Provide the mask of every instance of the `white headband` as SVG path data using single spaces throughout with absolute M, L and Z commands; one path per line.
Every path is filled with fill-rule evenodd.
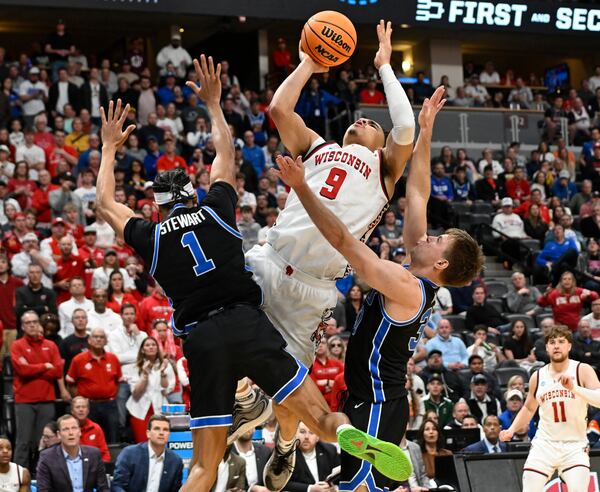
M 155 192 L 154 195 L 155 202 L 159 205 L 162 205 L 170 203 L 177 199 L 181 198 L 179 197 L 174 197 L 173 193 L 171 191 L 167 192 Z M 192 184 L 189 181 L 182 189 L 181 197 L 187 198 L 192 198 L 195 192 Z

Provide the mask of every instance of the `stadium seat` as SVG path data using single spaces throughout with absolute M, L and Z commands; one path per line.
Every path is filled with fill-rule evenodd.
M 471 205 L 465 202 L 452 202 L 452 209 L 456 216 L 457 215 L 466 215 L 470 213 L 471 209 Z
M 508 287 L 506 282 L 500 281 L 489 281 L 485 283 L 487 294 L 490 298 L 501 299 L 504 295 L 508 293 Z
M 525 382 L 528 382 L 529 378 L 528 372 L 524 369 L 520 367 L 500 367 L 502 368 L 497 368 L 494 372 L 498 382 L 502 389 L 505 389 L 511 377 L 518 375 L 522 376 Z
M 457 373 L 460 378 L 463 382 L 463 384 L 467 387 L 469 386 L 471 377 L 471 370 L 468 368 L 464 368 L 466 369 L 461 369 L 457 371 Z
M 536 253 L 540 251 L 541 249 L 540 241 L 536 239 L 530 239 L 532 238 L 528 239 L 521 239 L 520 241 L 523 245 L 528 247 L 532 252 L 532 253 Z
M 495 211 L 491 203 L 487 202 L 477 201 L 473 203 L 472 208 L 472 212 L 475 214 L 485 214 L 489 216 L 493 215 Z
M 492 216 L 488 214 L 482 213 L 473 213 L 470 217 L 470 222 L 471 228 L 475 228 L 473 227 L 482 224 L 491 225 L 492 220 Z
M 462 317 L 458 315 L 447 315 L 443 317 L 450 322 L 455 332 L 460 333 L 467 330 L 466 329 L 465 318 Z
M 536 326 L 541 326 L 541 323 L 544 319 L 553 318 L 553 313 L 549 312 L 547 313 L 540 313 L 535 316 L 536 322 Z
M 523 321 L 528 329 L 530 329 L 536 327 L 536 323 L 533 317 L 527 315 L 521 314 L 507 314 L 505 313 L 504 315 L 509 321 L 511 323 L 517 320 L 519 320 Z
M 500 313 L 501 313 L 505 310 L 504 303 L 503 299 L 497 298 L 487 298 L 487 303 L 492 306 Z

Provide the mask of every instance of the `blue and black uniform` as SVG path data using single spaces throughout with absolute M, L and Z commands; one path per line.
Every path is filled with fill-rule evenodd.
M 124 231 L 125 241 L 145 260 L 151 274 L 163 288 L 174 309 L 174 314 L 171 322 L 174 333 L 185 338 L 183 350 L 188 362 L 191 391 L 191 428 L 231 425 L 237 380 L 248 376 L 279 403 L 298 387 L 307 375 L 308 370 L 285 350 L 286 342 L 261 310 L 262 293 L 246 266 L 242 246 L 242 237 L 236 226 L 235 213 L 238 197 L 234 188 L 224 182 L 216 182 L 198 207 L 187 207 L 182 204 L 175 205 L 167 218 L 159 224 L 132 217 L 127 223 Z
M 409 417 L 409 407 L 405 388 L 407 364 L 415 349 L 432 312 L 432 306 L 438 286 L 424 278 L 419 278 L 422 302 L 418 312 L 409 320 L 395 320 L 385 311 L 384 295 L 374 290 L 368 294 L 355 322 L 349 342 L 345 362 L 345 378 L 349 393 L 342 409 L 355 427 L 385 441 L 399 444 L 405 432 Z M 393 486 L 393 481 L 377 472 L 368 462 L 359 460 L 342 451 L 342 462 L 340 490 L 354 490 L 363 483 L 372 491 L 378 491 Z

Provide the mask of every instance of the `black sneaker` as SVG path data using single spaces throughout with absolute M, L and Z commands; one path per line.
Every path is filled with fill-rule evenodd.
M 236 401 L 233 412 L 233 423 L 229 430 L 227 441 L 227 445 L 231 445 L 235 441 L 242 435 L 251 429 L 260 426 L 270 418 L 272 414 L 272 403 L 268 396 L 261 390 L 257 388 L 255 400 L 252 406 L 246 408 L 242 406 Z
M 296 439 L 290 450 L 283 452 L 279 449 L 277 442 L 279 431 L 275 435 L 275 446 L 273 452 L 270 457 L 265 466 L 263 474 L 263 481 L 266 488 L 273 492 L 279 492 L 286 486 L 294 471 L 296 460 L 296 449 L 300 441 Z

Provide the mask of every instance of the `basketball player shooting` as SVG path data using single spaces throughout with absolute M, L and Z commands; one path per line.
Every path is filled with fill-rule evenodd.
M 294 157 L 304 156 L 307 185 L 321 200 L 325 207 L 347 224 L 353 237 L 366 240 L 387 208 L 389 200 L 412 152 L 415 129 L 414 115 L 409 99 L 390 66 L 392 28 L 382 20 L 376 28 L 380 46 L 373 61 L 382 78 L 393 126 L 387 140 L 381 126 L 372 120 L 361 117 L 346 130 L 342 147 L 335 143 L 326 143 L 322 137 L 307 127 L 304 120 L 293 111 L 303 88 L 313 75 L 328 70 L 301 51 L 299 65 L 277 90 L 269 110 L 285 146 Z M 268 233 L 267 244 L 255 247 L 246 253 L 247 262 L 264 294 L 263 309 L 287 342 L 289 352 L 309 368 L 313 364 L 315 348 L 319 343 L 325 320 L 330 317 L 337 300 L 335 281 L 345 276 L 348 267 L 346 259 L 325 240 L 308 216 L 296 194 L 291 193 L 275 225 Z M 276 447 L 265 469 L 264 483 L 272 491 L 282 490 L 292 473 L 296 456 L 294 448 L 298 419 L 281 408 L 276 408 L 279 425 Z M 234 441 L 240 434 L 269 418 L 262 394 L 255 395 L 247 383 L 240 382 L 232 429 L 228 442 Z
M 511 441 L 515 432 L 525 429 L 539 406 L 539 425 L 523 470 L 523 492 L 542 492 L 547 482 L 556 471 L 567 485 L 569 492 L 587 492 L 590 480 L 590 463 L 587 451 L 588 443 L 587 434 L 587 416 L 588 404 L 596 407 L 600 406 L 600 383 L 594 369 L 587 364 L 578 362 L 568 358 L 572 345 L 572 335 L 568 327 L 559 325 L 551 328 L 545 334 L 546 349 L 551 361 L 532 375 L 529 382 L 529 391 L 524 405 L 509 428 L 500 433 L 500 440 Z
M 331 245 L 345 257 L 360 277 L 372 287 L 358 316 L 349 341 L 345 364 L 345 378 L 348 389 L 348 397 L 344 405 L 344 411 L 355 426 L 374 436 L 394 442 L 401 442 L 410 416 L 405 386 L 407 363 L 417 345 L 432 312 L 432 305 L 439 285 L 462 286 L 470 284 L 482 268 L 484 259 L 478 244 L 464 231 L 453 229 L 438 237 L 428 236 L 426 210 L 430 192 L 430 142 L 435 116 L 445 103 L 442 99 L 444 91 L 442 87 L 437 89 L 430 100 L 426 99 L 419 115 L 420 132 L 408 175 L 407 188 L 407 201 L 404 232 L 405 244 L 410 257 L 410 266 L 406 267 L 380 258 L 366 245 L 354 237 L 345 225 L 326 205 L 325 200 L 314 193 L 306 180 L 306 170 L 300 158 L 279 157 L 277 161 L 280 168 L 278 174 L 293 190 L 317 228 Z M 349 491 L 359 489 L 373 491 L 389 489 L 393 484 L 366 463 L 345 452 L 345 447 L 342 453 L 342 468 L 339 489 Z M 410 476 L 410 462 L 405 473 Z

